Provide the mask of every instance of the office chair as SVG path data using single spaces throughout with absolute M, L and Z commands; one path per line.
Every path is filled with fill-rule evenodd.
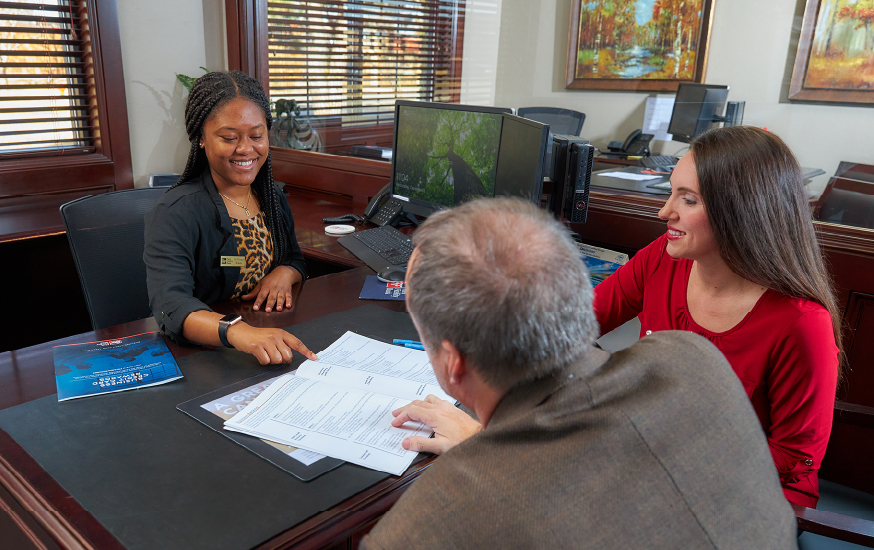
M 522 107 L 517 110 L 518 116 L 541 122 L 550 126 L 550 131 L 554 134 L 562 134 L 566 135 L 579 136 L 585 120 L 585 114 L 579 112 L 574 110 L 550 107 Z
M 94 330 L 151 316 L 146 285 L 146 268 L 142 258 L 144 249 L 144 216 L 158 201 L 167 188 L 143 188 L 119 191 L 76 199 L 61 206 L 60 210 Z

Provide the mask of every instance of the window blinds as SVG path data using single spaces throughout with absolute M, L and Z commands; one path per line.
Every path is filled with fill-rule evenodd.
M 93 95 L 93 71 L 90 53 L 90 37 L 84 0 L 47 0 L 43 3 L 0 2 L 0 157 L 88 153 L 95 152 L 96 118 L 96 102 Z
M 458 102 L 459 98 L 461 45 L 464 0 L 420 0 L 348 1 L 326 0 L 317 1 L 271 0 L 268 5 L 269 82 L 271 99 L 296 99 L 308 117 L 334 119 L 347 128 L 393 122 L 394 99 L 405 99 Z

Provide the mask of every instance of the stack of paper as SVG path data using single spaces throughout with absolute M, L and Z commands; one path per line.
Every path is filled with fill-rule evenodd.
M 401 443 L 404 438 L 415 435 L 429 437 L 432 431 L 422 424 L 409 422 L 399 429 L 391 426 L 393 410 L 430 394 L 448 400 L 452 399 L 441 390 L 425 352 L 382 343 L 348 331 L 324 351 L 318 353 L 319 361 L 305 361 L 296 372 L 281 376 L 245 408 L 224 424 L 227 429 L 326 455 L 378 470 L 401 476 L 418 453 L 404 450 Z

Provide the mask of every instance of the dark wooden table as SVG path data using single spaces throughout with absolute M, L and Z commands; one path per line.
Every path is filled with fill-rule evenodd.
M 0 505 L 6 513 L 0 515 L 0 548 L 121 548 L 120 544 L 88 511 L 84 509 L 7 434 L 0 430 Z M 303 192 L 294 192 L 289 200 L 295 215 L 297 236 L 308 260 L 322 261 L 338 267 L 342 271 L 311 279 L 295 288 L 294 304 L 290 310 L 269 313 L 251 311 L 251 303 L 230 302 L 217 305 L 215 309 L 224 313 L 238 312 L 253 326 L 285 327 L 331 313 L 348 310 L 366 303 L 358 299 L 365 277 L 374 273 L 336 242 L 337 238 L 324 234 L 321 218 L 349 213 L 353 205 L 340 199 L 330 200 Z M 430 464 L 430 459 L 414 465 L 401 477 L 393 476 L 352 497 L 334 508 L 321 513 L 263 543 L 260 548 L 356 548 L 361 536 L 394 504 L 406 487 Z M 51 395 L 56 392 L 52 350 L 53 345 L 108 339 L 158 329 L 155 321 L 149 318 L 102 330 L 87 332 L 66 338 L 0 354 L 0 410 Z M 169 341 L 169 347 L 176 358 L 203 351 L 199 348 L 178 346 Z M 405 311 L 405 303 L 392 301 L 366 301 L 396 311 Z

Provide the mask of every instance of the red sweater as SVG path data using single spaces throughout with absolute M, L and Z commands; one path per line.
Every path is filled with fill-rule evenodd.
M 831 428 L 838 370 L 838 351 L 834 339 L 831 317 L 825 308 L 811 301 L 788 297 L 768 289 L 741 322 L 728 331 L 717 333 L 706 330 L 695 323 L 688 311 L 686 293 L 692 261 L 672 258 L 666 252 L 667 239 L 664 235 L 639 252 L 625 265 L 595 288 L 594 307 L 603 335 L 637 315 L 641 323 L 641 337 L 659 330 L 687 330 L 706 337 L 723 353 L 740 380 L 762 424 L 787 499 L 791 502 L 814 508 L 819 498 L 817 473 L 826 450 Z

